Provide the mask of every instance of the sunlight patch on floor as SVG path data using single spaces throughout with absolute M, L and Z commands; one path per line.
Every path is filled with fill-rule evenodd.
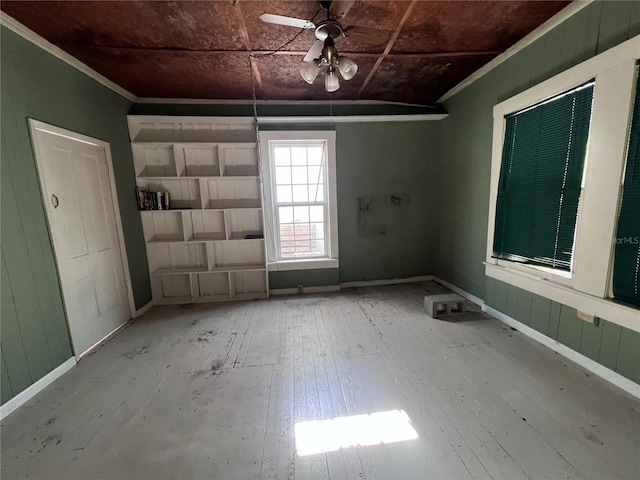
M 301 456 L 334 451 L 344 448 L 359 446 L 367 446 L 405 441 L 420 438 L 412 425 L 409 417 L 402 409 L 336 418 L 325 420 L 300 422 L 295 425 L 295 437 L 297 454 Z

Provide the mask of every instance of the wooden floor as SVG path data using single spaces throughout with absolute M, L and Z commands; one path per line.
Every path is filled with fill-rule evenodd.
M 421 311 L 424 291 L 441 292 L 442 286 L 426 283 L 348 290 L 331 295 L 282 297 L 244 303 L 155 308 L 2 422 L 2 478 L 220 478 L 329 479 L 476 478 L 637 478 L 640 471 L 640 401 L 479 311 L 471 311 L 458 322 L 435 321 Z M 391 443 L 352 447 L 303 456 L 296 454 L 296 423 L 399 410 L 406 412 L 419 438 Z

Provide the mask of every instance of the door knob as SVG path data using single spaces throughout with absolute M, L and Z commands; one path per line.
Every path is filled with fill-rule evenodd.
M 54 194 L 52 194 L 51 198 L 51 202 L 55 210 L 59 205 L 59 201 L 58 197 Z

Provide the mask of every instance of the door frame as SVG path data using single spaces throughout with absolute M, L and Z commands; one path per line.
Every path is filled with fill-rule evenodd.
M 129 310 L 129 320 L 135 317 L 136 311 L 130 272 L 122 225 L 120 210 L 115 181 L 111 152 L 109 143 L 104 141 L 30 118 L 28 118 L 29 129 L 35 160 L 39 187 L 43 204 L 50 242 L 54 256 L 58 278 L 62 295 L 61 296 L 66 317 L 67 315 L 62 284 L 60 269 L 51 231 L 48 210 L 43 185 L 46 180 L 42 173 L 42 167 L 43 157 L 40 145 L 35 136 L 38 131 L 64 137 L 104 149 L 107 162 L 107 171 L 113 206 L 118 240 L 118 245 L 120 249 L 125 285 L 127 292 L 127 299 Z M 128 323 L 126 322 L 104 337 L 107 338 Z M 73 340 L 68 318 L 66 318 L 72 346 Z M 74 345 L 74 355 L 78 358 L 85 352 L 77 352 Z M 86 350 L 88 352 L 93 349 L 95 345 Z M 97 343 L 103 342 L 103 338 Z

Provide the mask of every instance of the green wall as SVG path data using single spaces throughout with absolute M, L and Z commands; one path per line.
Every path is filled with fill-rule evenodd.
M 551 338 L 620 374 L 640 384 L 640 333 L 634 331 L 602 319 L 596 324 L 590 324 L 578 318 L 576 309 L 558 303 L 519 288 L 491 278 L 487 278 L 486 287 L 485 303 L 495 309 Z
M 140 221 L 133 194 L 135 183 L 125 116 L 132 103 L 10 31 L 1 27 L 1 90 L 2 94 L 1 185 L 1 349 L 2 371 L 1 398 L 4 403 L 68 359 L 72 354 L 54 258 L 41 197 L 26 118 L 32 118 L 110 142 L 136 307 L 141 307 L 151 299 L 145 249 Z
M 437 121 L 401 122 L 341 124 L 336 127 L 338 203 L 338 223 L 341 282 L 401 278 L 432 274 L 435 268 L 432 255 L 436 230 L 431 216 L 438 207 L 436 191 L 439 180 L 435 174 L 438 140 L 435 134 Z M 373 197 L 370 216 L 363 225 L 362 199 Z M 400 208 L 385 200 L 392 195 L 401 197 Z
M 515 318 L 529 325 L 529 315 L 533 315 L 532 326 L 547 335 L 638 382 L 640 335 L 604 320 L 597 328 L 576 319 L 575 310 L 524 292 L 520 292 L 485 277 L 483 262 L 485 258 L 489 196 L 493 115 L 494 105 L 640 33 L 640 3 L 636 1 L 617 2 L 594 2 L 445 102 L 449 117 L 437 123 L 443 143 L 436 169 L 438 181 L 438 197 L 442 207 L 435 212 L 435 223 L 439 226 L 434 255 L 436 264 L 435 273 L 440 277 L 486 300 L 487 304 L 507 314 L 516 313 Z M 520 310 L 514 310 L 515 301 Z
M 401 278 L 431 274 L 434 268 L 432 254 L 434 237 L 430 222 L 434 204 L 436 183 L 434 173 L 437 139 L 434 134 L 436 121 L 416 122 L 339 123 L 332 126 L 336 131 L 336 159 L 339 250 L 340 268 L 334 270 L 271 272 L 269 276 L 271 289 L 295 287 L 299 285 L 309 286 L 336 285 L 343 282 Z M 282 126 L 269 126 L 269 129 L 323 129 L 331 126 Z M 390 201 L 392 197 L 400 202 L 400 207 Z M 368 212 L 363 212 L 365 204 L 371 208 Z

